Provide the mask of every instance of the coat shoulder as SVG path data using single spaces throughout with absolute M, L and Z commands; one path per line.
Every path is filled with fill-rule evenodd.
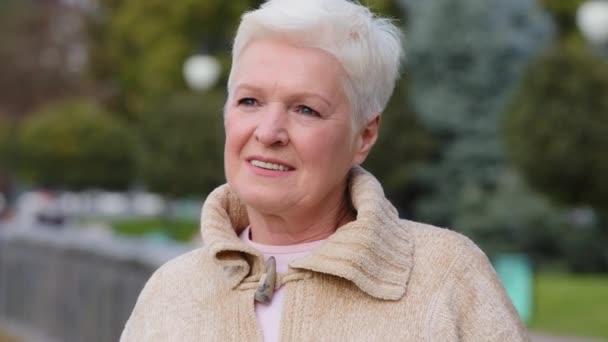
M 414 256 L 416 263 L 434 264 L 439 266 L 443 269 L 449 268 L 456 264 L 476 260 L 485 263 L 489 262 L 487 257 L 483 251 L 470 239 L 464 235 L 449 229 L 437 227 L 432 225 L 406 220 L 402 220 L 401 223 L 405 229 L 408 229 L 414 243 Z
M 407 229 L 409 229 L 417 247 L 422 249 L 433 248 L 450 247 L 450 250 L 455 252 L 464 249 L 473 252 L 481 252 L 478 246 L 468 237 L 458 232 L 445 228 L 438 227 L 428 224 L 406 220 L 401 220 L 402 225 Z

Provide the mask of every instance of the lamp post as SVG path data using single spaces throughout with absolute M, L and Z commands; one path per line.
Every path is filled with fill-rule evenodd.
M 198 54 L 190 57 L 186 60 L 183 66 L 183 74 L 187 84 L 194 90 L 199 91 L 206 91 L 215 85 L 221 73 L 221 67 L 218 61 L 213 57 L 209 55 L 202 55 Z
M 608 55 L 608 0 L 589 0 L 582 4 L 577 11 L 576 20 L 579 28 L 585 38 L 592 46 L 596 48 L 602 53 Z

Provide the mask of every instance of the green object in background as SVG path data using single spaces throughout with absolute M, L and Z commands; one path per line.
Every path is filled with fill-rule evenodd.
M 118 233 L 130 236 L 147 236 L 152 240 L 160 240 L 165 239 L 165 237 L 184 242 L 190 241 L 198 232 L 198 223 L 196 220 L 180 219 L 145 218 L 138 218 L 126 220 L 116 221 L 111 223 L 112 229 Z
M 533 278 L 532 265 L 529 257 L 523 254 L 502 254 L 495 257 L 494 266 L 510 298 L 523 321 L 527 323 L 531 320 L 533 307 Z

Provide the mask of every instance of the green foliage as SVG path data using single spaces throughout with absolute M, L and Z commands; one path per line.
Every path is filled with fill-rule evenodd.
M 15 132 L 16 128 L 16 124 L 10 120 L 2 118 L 0 115 L 0 173 L 4 172 L 13 171 L 14 167 L 15 159 L 15 142 L 16 136 Z
M 608 245 L 608 223 L 605 218 L 600 217 L 599 221 L 595 224 L 584 227 L 576 227 L 568 230 L 565 234 L 561 236 L 561 242 L 564 258 L 569 269 L 574 272 L 581 273 L 597 273 L 601 272 L 608 273 Z
M 116 102 L 130 113 L 137 113 L 144 109 L 149 101 L 167 97 L 176 92 L 183 92 L 186 87 L 182 75 L 182 66 L 187 57 L 198 52 L 212 53 L 223 60 L 227 59 L 232 36 L 241 14 L 260 1 L 248 0 L 214 1 L 187 0 L 172 2 L 161 0 L 133 0 L 125 1 L 103 0 L 100 5 L 106 15 L 98 18 L 91 26 L 93 41 L 92 63 L 95 75 L 109 84 L 117 98 Z
M 399 20 L 404 19 L 402 14 L 398 5 L 398 1 L 394 0 L 364 0 L 358 2 L 371 9 L 371 11 L 379 15 L 380 16 Z
M 78 190 L 91 187 L 113 189 L 125 189 L 132 179 L 133 172 L 131 132 L 118 120 L 102 110 L 94 103 L 87 100 L 72 100 L 52 104 L 33 114 L 23 122 L 19 135 L 20 166 L 22 175 L 25 179 L 38 185 Z
M 132 236 L 157 236 L 158 234 L 169 237 L 177 241 L 188 242 L 198 233 L 198 224 L 196 221 L 172 219 L 173 220 L 151 218 L 149 219 L 137 219 L 113 222 L 111 225 L 113 230 L 121 234 Z
M 171 196 L 194 195 L 198 196 L 206 194 L 225 181 L 223 169 L 223 107 L 225 96 L 222 92 L 211 92 L 200 95 L 188 93 L 175 96 L 163 104 L 146 109 L 139 120 L 138 131 L 139 141 L 136 156 L 139 176 L 150 190 Z
M 585 0 L 542 0 L 541 3 L 544 8 L 551 13 L 559 29 L 561 35 L 564 36 L 568 35 L 577 31 L 576 16 L 577 11 L 581 4 L 585 2 Z
M 547 42 L 551 34 L 549 18 L 530 0 L 505 1 L 495 0 L 452 0 L 430 1 L 400 0 L 409 12 L 408 45 L 410 71 L 412 78 L 412 88 L 410 94 L 414 108 L 422 123 L 431 130 L 437 143 L 437 151 L 432 161 L 420 173 L 420 180 L 427 192 L 417 204 L 417 218 L 442 226 L 450 226 L 459 221 L 458 215 L 466 216 L 467 220 L 483 213 L 466 205 L 469 189 L 474 189 L 482 198 L 479 202 L 488 202 L 495 195 L 498 179 L 504 171 L 506 164 L 498 130 L 498 121 L 504 105 L 530 59 L 542 45 Z M 493 226 L 487 226 L 483 229 L 493 230 Z M 462 210 L 475 210 L 470 213 Z
M 532 66 L 505 120 L 505 136 L 510 157 L 514 164 L 519 167 L 532 186 L 562 203 L 572 205 L 590 205 L 604 212 L 608 211 L 608 160 L 607 156 L 608 147 L 608 62 L 596 58 L 584 49 L 572 49 L 560 47 L 550 50 Z
M 416 167 L 431 156 L 433 145 L 430 133 L 420 124 L 407 99 L 406 88 L 406 82 L 402 80 L 398 84 L 390 101 L 382 116 L 379 137 L 377 142 L 365 163 L 364 167 L 378 178 L 385 190 L 387 196 L 400 210 L 408 212 L 412 210 L 412 199 L 415 195 L 416 188 L 414 186 Z
M 530 326 L 531 330 L 574 336 L 582 336 L 608 339 L 608 326 L 606 322 L 606 312 L 608 312 L 608 276 L 578 276 L 567 274 L 540 274 L 537 278 L 535 284 L 535 311 Z
M 496 188 L 491 194 L 483 193 L 490 191 L 471 183 L 465 186 L 463 200 L 460 204 L 458 210 L 461 214 L 457 216 L 454 222 L 454 227 L 465 234 L 474 238 L 476 243 L 488 254 L 492 256 L 501 253 L 524 253 L 531 257 L 537 266 L 550 267 L 553 260 L 562 255 L 563 249 L 562 243 L 565 233 L 570 227 L 559 209 L 551 205 L 548 200 L 530 190 L 517 174 L 507 168 L 503 173 L 498 176 Z

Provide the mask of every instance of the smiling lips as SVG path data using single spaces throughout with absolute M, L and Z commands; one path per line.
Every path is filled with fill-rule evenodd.
M 264 161 L 257 159 L 253 159 L 249 160 L 250 164 L 256 167 L 268 170 L 281 171 L 289 171 L 294 170 L 294 168 L 287 165 L 282 164 L 274 162 Z

